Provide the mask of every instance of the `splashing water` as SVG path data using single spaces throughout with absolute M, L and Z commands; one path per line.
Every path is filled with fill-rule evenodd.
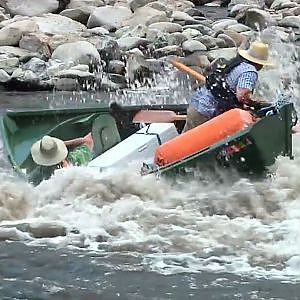
M 232 180 L 228 174 L 223 174 L 222 183 L 211 180 L 198 181 L 194 180 L 170 182 L 149 176 L 143 178 L 129 170 L 124 170 L 102 177 L 86 168 L 73 168 L 57 171 L 53 177 L 35 187 L 8 176 L 9 172 L 1 166 L 0 203 L 0 238 L 4 236 L 32 244 L 49 244 L 58 247 L 79 247 L 105 255 L 124 254 L 142 259 L 142 267 L 164 274 L 173 274 L 183 272 L 198 272 L 203 271 L 226 272 L 250 276 L 272 278 L 282 278 L 300 281 L 300 243 L 298 237 L 300 222 L 300 177 L 299 173 L 300 161 L 300 135 L 293 135 L 295 159 L 279 158 L 274 167 L 273 176 L 260 181 L 253 181 L 243 178 Z M 65 226 L 66 234 L 51 238 L 35 238 L 26 231 L 26 224 L 44 224 Z M 272 97 L 276 87 L 283 87 L 281 80 L 282 74 L 274 69 L 269 69 L 259 73 L 264 87 L 263 95 Z M 280 48 L 275 45 L 272 51 L 277 51 L 279 69 L 284 71 L 283 64 L 288 68 L 287 74 L 292 76 L 288 90 L 296 94 L 297 65 L 292 62 L 292 53 L 285 61 L 281 56 Z M 129 266 L 119 266 L 125 269 Z

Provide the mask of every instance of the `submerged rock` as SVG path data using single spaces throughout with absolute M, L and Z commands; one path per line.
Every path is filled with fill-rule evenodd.
M 31 223 L 33 224 L 29 224 L 29 233 L 35 238 L 51 238 L 59 236 L 66 236 L 67 231 L 65 226 L 55 223 Z

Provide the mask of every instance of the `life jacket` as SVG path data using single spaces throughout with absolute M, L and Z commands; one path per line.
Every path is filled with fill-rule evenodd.
M 213 69 L 206 77 L 206 87 L 213 95 L 218 102 L 217 115 L 232 108 L 242 108 L 242 104 L 238 100 L 236 96 L 236 90 L 233 91 L 229 85 L 226 80 L 226 75 L 230 73 L 233 69 L 243 62 L 251 63 L 238 55 L 230 61 L 223 60 L 225 59 L 219 61 Z

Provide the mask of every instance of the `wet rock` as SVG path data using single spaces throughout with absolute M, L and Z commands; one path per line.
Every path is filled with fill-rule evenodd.
M 220 20 L 216 22 L 212 25 L 212 29 L 215 31 L 217 31 L 225 29 L 229 26 L 232 25 L 236 25 L 237 23 L 237 21 L 235 20 L 228 19 L 226 20 Z
M 274 25 L 275 25 L 276 22 L 275 21 L 267 11 L 259 10 L 261 9 L 254 9 L 256 8 L 247 10 L 245 17 L 246 18 L 245 23 L 245 24 L 255 30 L 261 30 L 269 26 Z
M 189 29 L 193 29 L 198 30 L 201 34 L 206 35 L 212 35 L 214 34 L 214 30 L 213 30 L 209 27 L 205 25 L 201 24 L 193 24 L 191 25 L 187 25 L 183 26 L 183 28 L 184 30 Z
M 183 55 L 183 52 L 181 47 L 174 45 L 170 46 L 167 46 L 157 49 L 154 51 L 156 56 L 159 57 L 161 57 L 171 55 L 175 55 L 179 56 Z
M 171 17 L 175 22 L 178 21 L 195 21 L 195 19 L 187 13 L 186 12 L 178 11 L 173 11 L 173 12 L 171 16 Z
M 0 11 L 0 22 L 10 19 L 9 18 L 7 15 Z
M 105 7 L 100 7 L 94 10 L 93 12 L 90 16 L 88 20 L 87 27 L 90 28 L 102 26 L 108 30 L 110 31 L 114 31 L 122 26 L 123 22 L 124 21 L 128 19 L 132 16 L 132 12 L 128 8 L 124 7 L 115 7 L 107 6 Z
M 54 87 L 56 90 L 65 91 L 73 91 L 81 89 L 77 79 L 67 78 L 59 78 L 61 79 L 56 78 L 58 79 L 53 79 Z
M 150 7 L 141 7 L 137 9 L 136 10 L 132 16 L 127 20 L 123 22 L 123 25 L 128 26 L 135 26 L 140 24 L 147 25 L 158 22 L 163 22 L 168 21 L 168 19 L 165 12 L 154 9 Z
M 70 43 L 74 43 L 80 41 L 89 41 L 89 39 L 83 37 L 78 33 L 68 33 L 64 34 L 58 34 L 51 37 L 48 42 L 51 54 L 54 50 L 60 46 L 64 44 Z
M 157 23 L 153 23 L 147 28 L 152 29 L 160 30 L 162 32 L 172 33 L 177 32 L 182 32 L 182 26 L 178 24 L 169 22 L 155 22 Z
M 144 38 L 134 37 L 125 37 L 127 38 L 122 38 L 117 40 L 118 45 L 121 50 L 126 51 L 131 49 L 140 47 L 141 46 L 145 47 L 146 46 L 150 43 L 150 41 Z
M 109 77 L 107 73 L 102 79 L 101 85 L 101 89 L 107 91 L 115 91 L 121 89 L 123 89 L 127 87 L 127 84 L 118 84 L 109 79 Z
M 119 60 L 121 57 L 121 52 L 117 42 L 112 38 L 108 36 L 101 36 L 101 37 L 97 42 L 95 45 L 95 46 L 97 50 L 100 55 L 101 59 L 105 61 L 108 64 L 110 60 Z
M 40 32 L 47 33 L 53 35 L 61 34 L 62 35 L 67 34 L 78 33 L 82 32 L 86 30 L 86 27 L 82 24 L 67 17 L 59 15 L 51 14 L 46 14 L 44 15 L 39 17 L 35 17 L 31 18 L 38 26 Z
M 188 66 L 196 66 L 204 69 L 209 67 L 210 65 L 210 63 L 206 55 L 200 54 L 198 53 L 200 52 L 196 52 L 179 59 L 179 61 Z
M 113 73 L 123 75 L 125 75 L 126 71 L 125 67 L 125 63 L 121 61 L 117 60 L 113 60 L 109 62 L 108 67 L 108 71 L 109 73 Z
M 0 227 L 0 241 L 5 241 L 9 240 L 10 241 L 14 241 L 29 240 L 30 238 L 27 234 L 20 231 L 15 228 L 10 228 Z
M 189 39 L 192 39 L 202 35 L 202 34 L 199 30 L 190 28 L 188 28 L 186 29 L 182 32 L 184 36 L 185 36 Z
M 270 6 L 270 8 L 276 10 L 280 10 L 286 8 L 292 8 L 297 6 L 297 3 L 289 1 L 290 0 L 275 0 Z
M 57 59 L 63 62 L 67 62 L 72 61 L 76 63 L 85 64 L 89 65 L 100 61 L 100 56 L 96 48 L 91 43 L 84 41 L 77 41 L 79 42 L 69 43 L 63 44 L 56 48 L 52 54 L 52 59 Z
M 35 16 L 44 14 L 45 13 L 50 13 L 56 11 L 59 7 L 59 2 L 56 0 L 38 0 L 40 1 L 32 0 L 21 0 L 23 1 L 15 0 L 7 0 L 6 3 L 7 8 L 10 14 L 14 15 Z
M 217 37 L 223 40 L 224 40 L 225 44 L 225 47 L 235 47 L 237 46 L 234 40 L 229 36 L 223 33 L 222 33 L 217 36 Z
M 285 27 L 287 27 L 300 28 L 300 16 L 288 16 L 282 19 L 282 20 L 278 22 L 278 25 Z
M 188 39 L 183 33 L 175 32 L 176 33 L 171 33 L 168 37 L 167 39 L 168 45 L 174 45 L 181 46 L 183 42 L 187 40 Z
M 14 46 L 18 45 L 21 38 L 24 33 L 29 32 L 36 31 L 38 27 L 35 23 L 29 20 L 25 20 L 21 21 L 18 21 L 8 25 L 1 29 L 0 30 L 0 46 L 6 46 L 4 45 L 10 46 Z
M 0 69 L 0 83 L 4 83 L 9 81 L 10 80 L 10 76 L 9 75 L 6 71 L 1 68 Z
M 64 16 L 81 23 L 86 25 L 89 18 L 94 9 L 94 7 L 79 7 L 77 8 L 67 9 L 60 12 L 60 15 Z
M 168 32 L 163 32 L 159 30 L 155 29 L 149 29 L 146 36 L 147 39 L 152 42 L 155 47 L 158 48 L 164 47 L 168 45 L 168 38 L 170 34 L 166 33 Z
M 37 90 L 48 89 L 47 87 L 42 84 L 41 83 L 39 78 L 38 75 L 33 72 L 29 70 L 24 70 L 20 68 L 18 68 L 12 73 L 10 81 L 8 83 L 10 88 L 11 87 L 12 87 L 17 90 Z
M 207 50 L 206 46 L 199 41 L 195 40 L 188 40 L 182 43 L 182 49 L 186 52 L 192 53 L 193 52 L 198 51 L 202 51 Z
M 235 25 L 231 25 L 226 28 L 229 30 L 231 30 L 236 32 L 239 33 L 251 30 L 251 28 L 250 27 L 243 24 L 233 24 Z
M 33 223 L 29 225 L 29 233 L 35 238 L 51 238 L 59 236 L 66 236 L 66 234 L 67 230 L 66 230 L 65 226 L 54 223 Z
M 87 32 L 95 35 L 109 35 L 109 31 L 106 29 L 102 27 L 93 27 L 95 28 L 87 29 Z
M 27 50 L 19 48 L 20 47 L 6 46 L 0 46 L 0 54 L 5 54 L 9 56 L 16 57 L 18 57 L 21 61 L 23 57 L 27 57 L 34 54 Z
M 197 16 L 200 17 L 204 17 L 204 14 L 199 9 L 195 8 L 190 8 L 185 11 L 185 12 L 191 16 L 193 17 Z
M 234 47 L 235 46 L 239 47 L 240 46 L 246 42 L 247 38 L 241 34 L 233 30 L 230 30 L 228 29 L 223 31 L 223 33 L 227 36 L 225 37 L 224 38 L 226 42 L 228 36 L 230 39 L 229 41 L 228 39 L 227 45 L 230 47 Z M 235 43 L 233 44 L 232 44 L 232 40 Z M 233 46 L 229 46 L 230 44 Z M 219 35 L 218 37 L 220 37 Z
M 210 50 L 207 55 L 207 56 L 210 61 L 212 61 L 218 58 L 223 58 L 227 60 L 229 60 L 235 57 L 237 53 L 237 49 L 235 48 L 223 48 L 225 49 L 220 49 Z
M 93 6 L 96 7 L 104 6 L 105 4 L 103 0 L 70 0 L 70 1 L 66 8 L 69 9 L 73 9 L 77 8 Z
M 128 3 L 131 10 L 134 11 L 138 8 L 142 7 L 154 1 L 155 0 L 128 0 Z
M 73 69 L 59 71 L 56 75 L 59 78 L 68 78 L 77 79 L 80 81 L 90 80 L 95 79 L 95 75 L 94 74 L 87 71 L 84 71 L 72 68 Z
M 39 79 L 42 80 L 49 79 L 49 77 L 47 73 L 47 66 L 46 62 L 38 58 L 34 57 L 24 64 L 22 67 L 23 70 L 29 70 L 33 72 L 34 74 L 38 75 Z
M 146 35 L 148 31 L 148 27 L 144 25 L 140 24 L 141 25 L 133 26 L 125 26 L 121 28 L 115 32 L 115 36 L 118 38 L 133 37 L 138 37 L 142 38 L 146 37 Z
M 19 64 L 19 59 L 15 57 L 0 56 L 0 69 L 5 69 L 17 67 Z
M 203 35 L 205 36 L 200 36 L 196 37 L 196 41 L 197 40 L 204 44 L 207 48 L 207 49 L 211 49 L 216 48 L 217 44 L 216 43 L 215 38 L 212 37 L 207 35 Z
M 149 7 L 157 10 L 166 12 L 167 16 L 169 13 L 169 8 L 168 10 L 167 6 L 162 3 L 158 1 L 153 1 L 155 2 L 152 2 L 146 5 L 145 7 Z
M 84 72 L 89 72 L 89 66 L 84 64 L 79 64 L 74 66 L 73 66 L 69 69 L 74 70 L 78 70 Z
M 19 47 L 25 49 L 29 51 L 38 53 L 42 55 L 42 56 L 46 58 L 50 58 L 51 57 L 51 53 L 52 51 L 50 45 L 50 37 L 42 33 L 38 33 L 34 32 L 35 33 L 30 33 L 23 35 L 19 43 Z
M 95 239 L 95 241 L 100 243 L 107 242 L 109 237 L 108 236 L 100 235 L 102 234 L 98 235 L 97 235 Z
M 230 10 L 228 14 L 231 17 L 236 17 L 236 19 L 237 19 L 241 18 L 236 16 L 240 15 L 244 16 L 246 11 L 251 8 L 253 8 L 252 6 L 245 4 L 238 4 L 234 6 L 233 6 Z M 258 8 L 260 7 L 256 6 L 254 6 Z

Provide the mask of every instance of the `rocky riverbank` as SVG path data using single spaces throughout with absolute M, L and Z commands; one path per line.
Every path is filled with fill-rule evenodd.
M 85 90 L 89 91 L 102 90 L 117 90 L 127 88 L 137 83 L 144 85 L 151 83 L 154 74 L 163 72 L 169 56 L 175 56 L 187 65 L 205 73 L 213 60 L 219 57 L 231 58 L 235 55 L 237 47 L 246 47 L 249 41 L 258 36 L 272 44 L 270 34 L 264 34 L 266 29 L 282 43 L 297 42 L 300 38 L 300 0 L 243 0 L 221 1 L 197 0 L 191 1 L 181 0 L 21 0 L 0 0 L 0 85 L 7 90 Z M 228 15 L 225 19 L 213 20 L 205 16 L 202 4 L 214 7 L 228 6 Z

